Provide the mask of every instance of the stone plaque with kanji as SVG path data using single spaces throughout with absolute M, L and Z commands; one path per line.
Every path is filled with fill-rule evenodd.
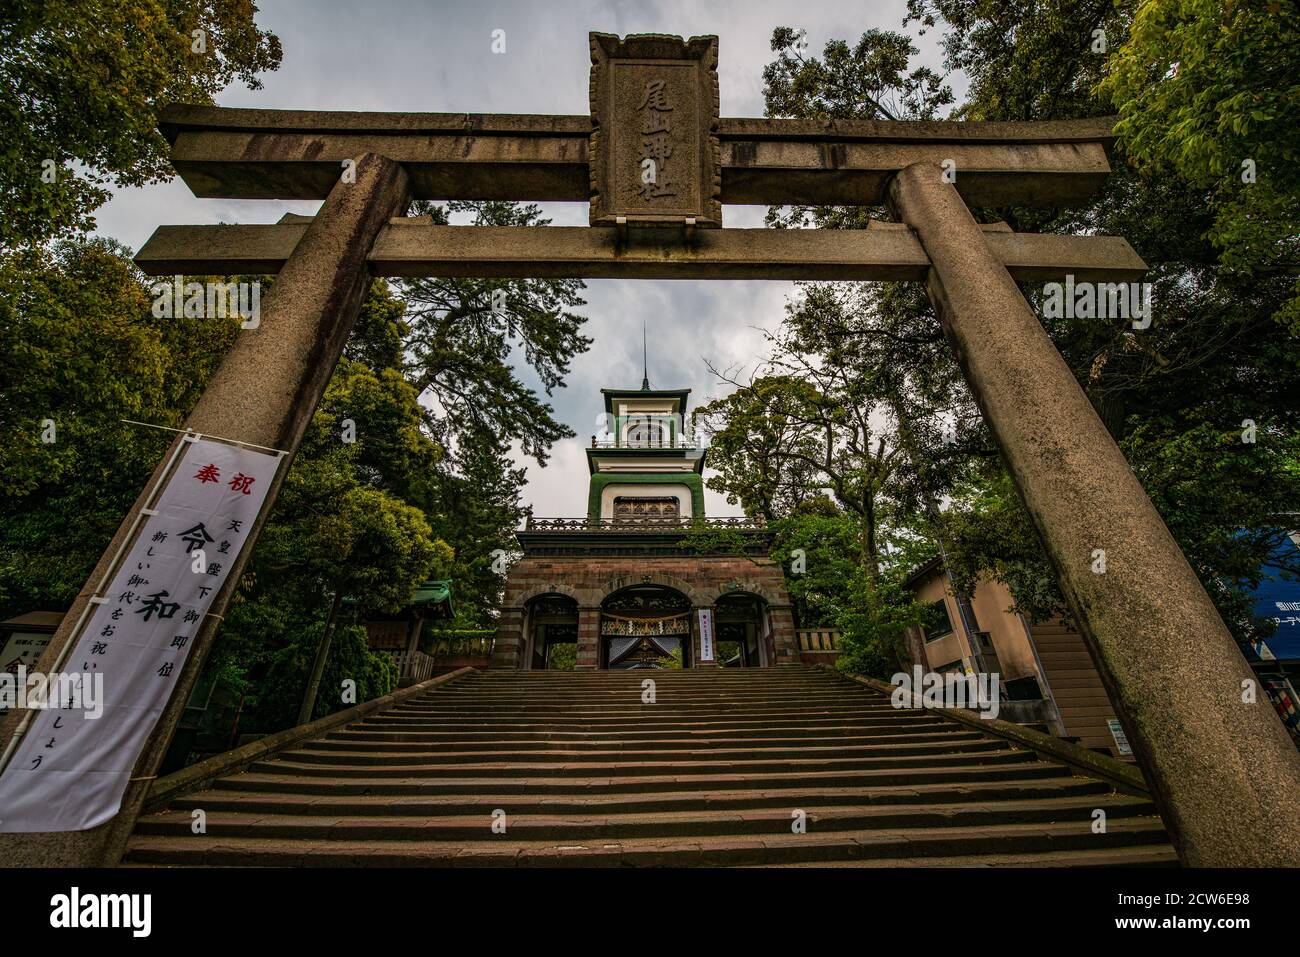
M 696 226 L 721 226 L 721 167 L 718 135 L 719 99 L 717 72 L 717 36 L 683 38 L 658 35 L 635 35 L 620 39 L 610 34 L 590 34 L 592 65 L 590 94 L 592 129 L 589 159 L 591 182 L 591 225 L 616 225 L 622 218 L 629 226 L 666 225 L 694 220 Z

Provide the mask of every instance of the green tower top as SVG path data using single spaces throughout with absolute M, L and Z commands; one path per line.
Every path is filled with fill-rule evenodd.
M 594 436 L 587 454 L 590 476 L 588 519 L 593 522 L 623 524 L 661 524 L 665 526 L 683 526 L 704 515 L 703 482 L 704 451 L 696 442 L 686 416 L 691 389 L 659 390 L 649 388 L 647 360 L 640 389 L 602 389 L 604 408 L 602 435 Z

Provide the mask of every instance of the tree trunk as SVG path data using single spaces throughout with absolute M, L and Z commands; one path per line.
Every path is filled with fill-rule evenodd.
M 300 725 L 310 722 L 332 639 L 332 635 L 342 594 L 336 589 L 333 596 L 322 639 L 318 648 L 312 671 L 296 724 Z

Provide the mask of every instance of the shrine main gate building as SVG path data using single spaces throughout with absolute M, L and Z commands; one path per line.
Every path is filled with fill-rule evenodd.
M 591 473 L 586 516 L 575 518 L 531 518 L 517 537 L 523 555 L 509 569 L 493 657 L 493 667 L 544 669 L 566 645 L 576 645 L 575 670 L 663 667 L 761 667 L 799 662 L 799 648 L 782 570 L 767 554 L 769 538 L 761 523 L 741 518 L 709 519 L 705 516 L 702 473 L 707 452 L 687 423 L 689 390 L 656 391 L 644 379 L 641 390 L 604 389 L 606 433 L 593 437 L 586 456 Z M 727 546 L 710 545 L 709 534 L 724 530 Z

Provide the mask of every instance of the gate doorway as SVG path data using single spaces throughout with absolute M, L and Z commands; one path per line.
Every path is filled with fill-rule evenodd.
M 529 670 L 573 670 L 576 654 L 578 631 L 578 603 L 570 597 L 558 594 L 544 594 L 531 599 L 525 607 L 525 630 L 527 641 L 524 659 Z
M 612 670 L 653 669 L 677 669 L 691 666 L 691 603 L 685 594 L 665 586 L 650 585 L 625 588 L 606 597 L 601 606 L 600 625 L 600 668 Z
M 714 614 L 717 648 L 716 657 L 719 667 L 736 668 L 766 667 L 771 659 L 771 624 L 766 602 L 758 596 L 745 593 L 723 596 L 715 604 Z

